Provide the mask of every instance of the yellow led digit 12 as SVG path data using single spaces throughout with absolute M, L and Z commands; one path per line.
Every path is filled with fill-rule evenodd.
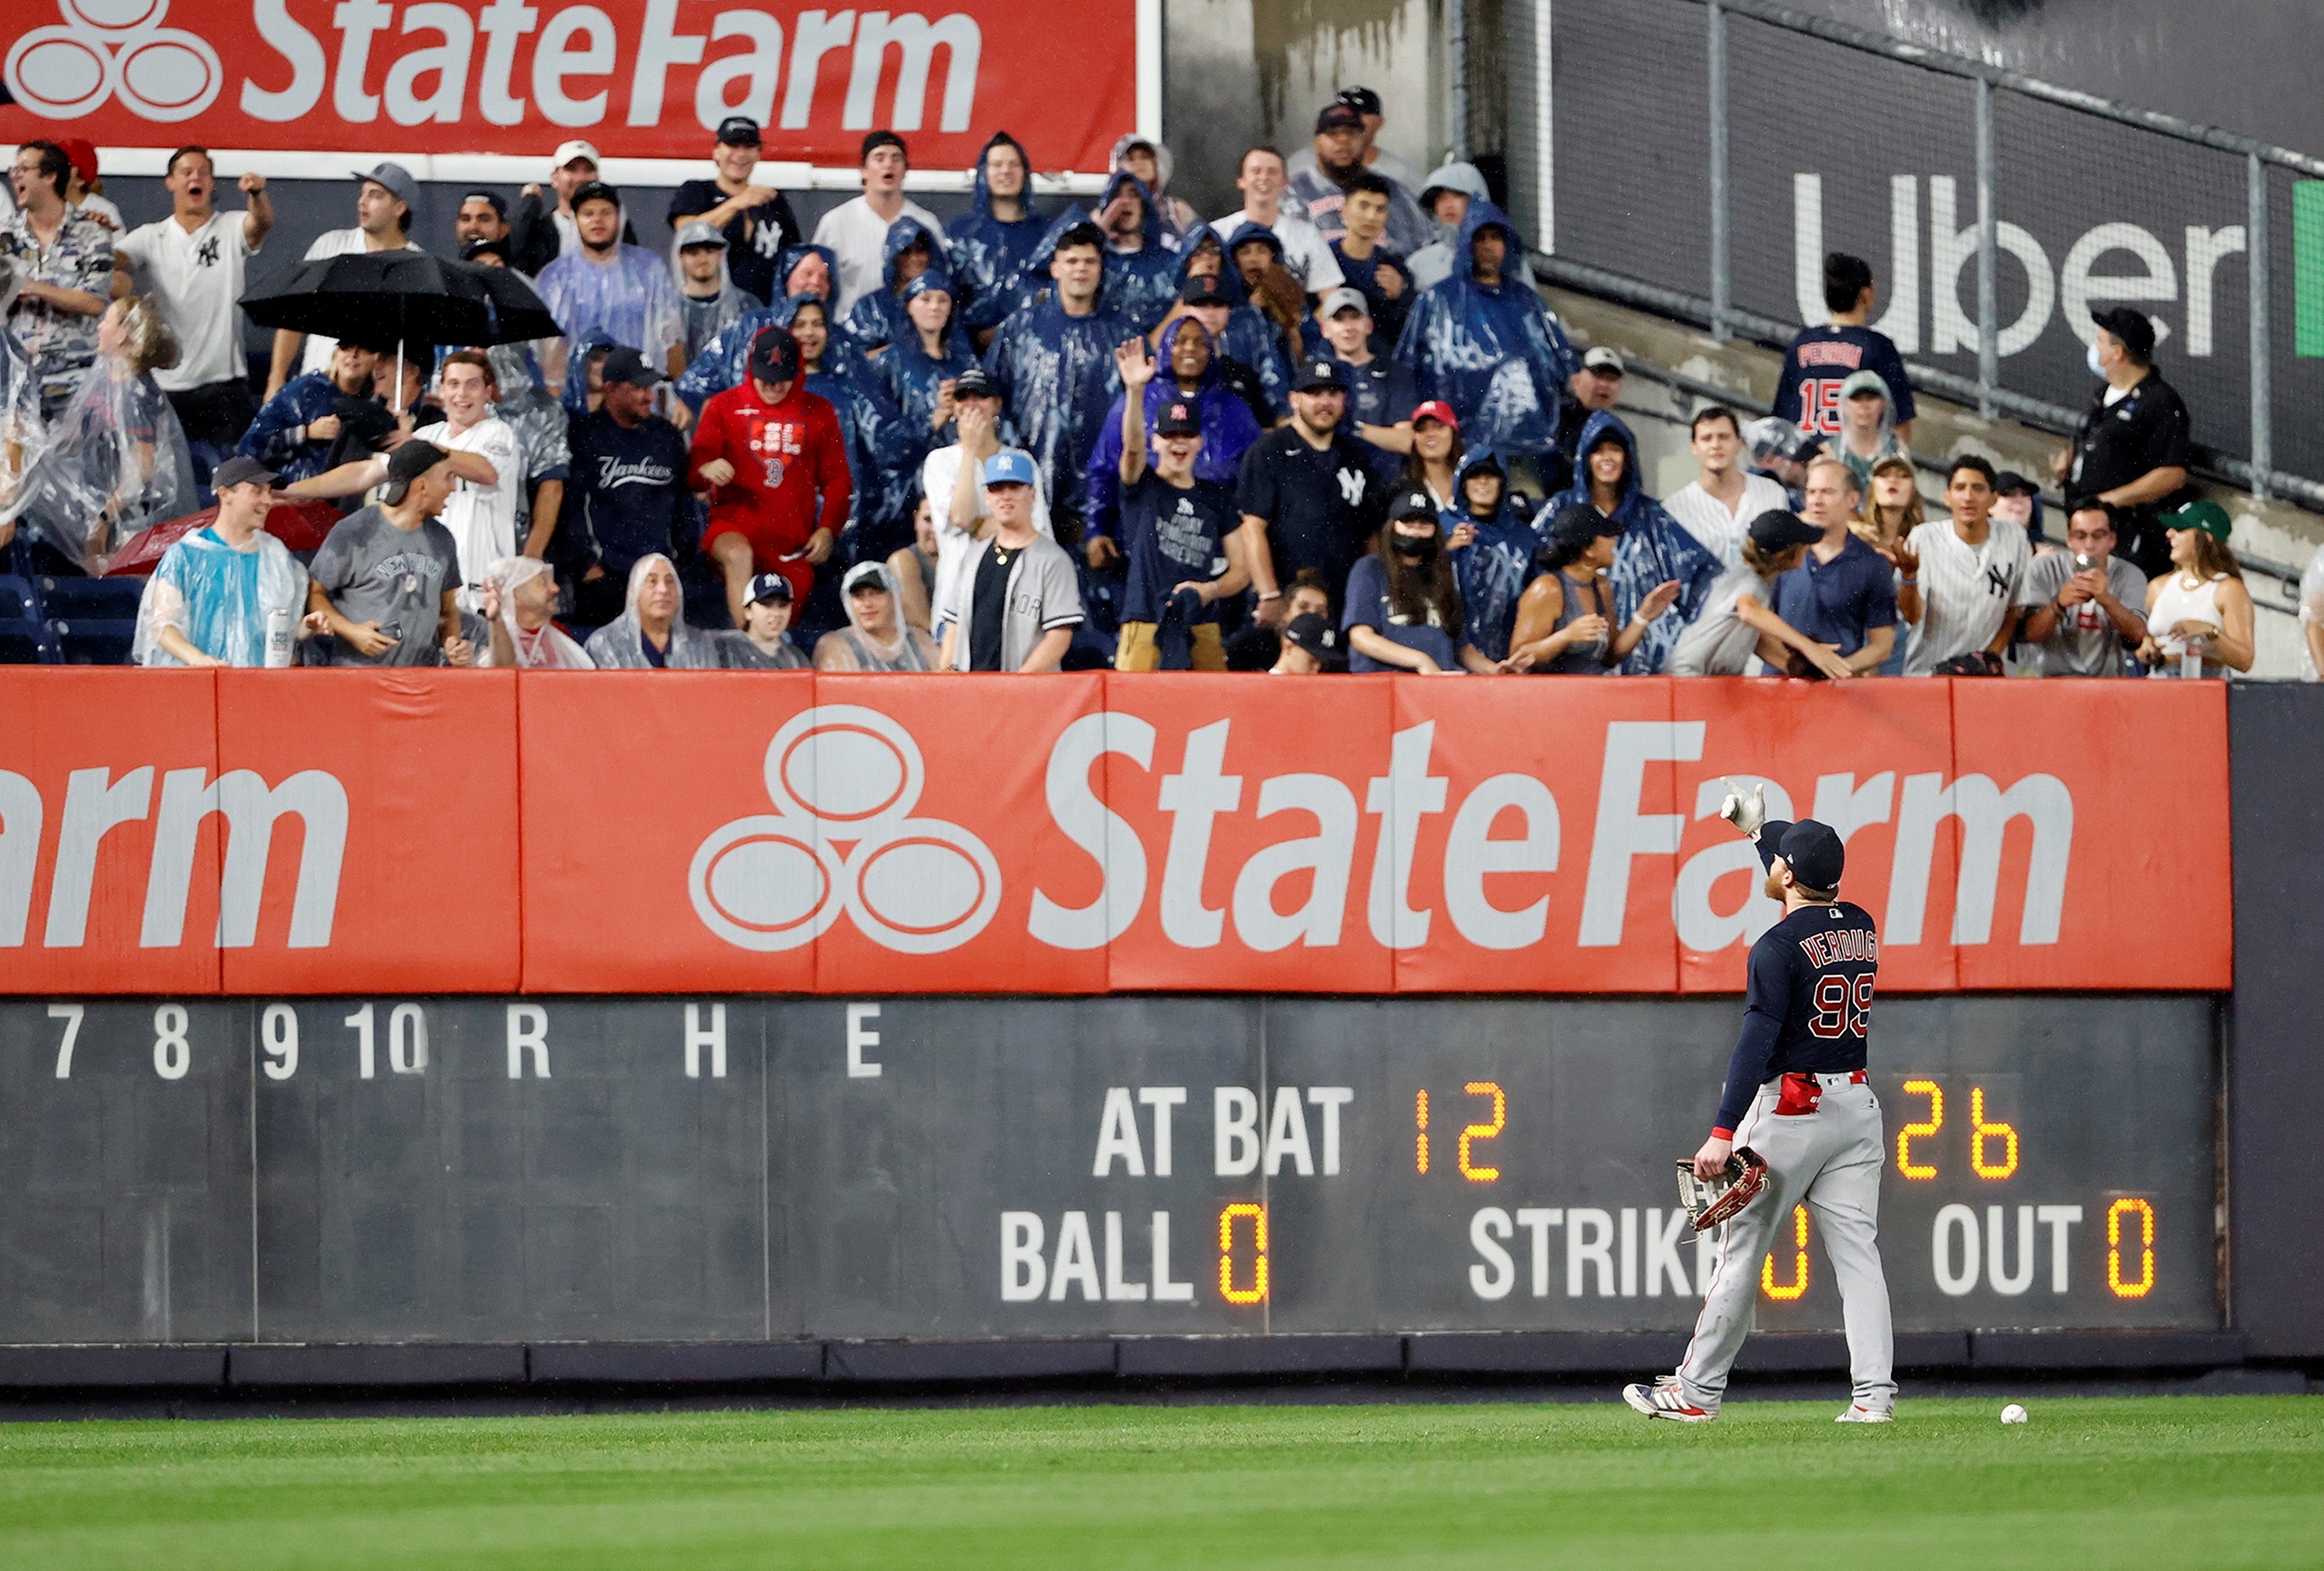
M 2018 1138 L 2013 1125 L 2004 1123 L 1987 1123 L 1985 1117 L 1985 1099 L 1982 1086 L 1971 1086 L 1972 1142 L 1972 1167 L 1978 1177 L 1991 1180 L 2005 1179 L 2013 1175 L 2018 1167 Z M 2004 1141 L 2004 1157 L 1998 1164 L 1986 1161 L 1987 1141 L 1997 1139 Z
M 2155 1218 L 2153 1206 L 2143 1198 L 2126 1197 L 2113 1201 L 2107 1216 L 2107 1280 L 2110 1291 L 2120 1298 L 2142 1298 L 2151 1292 L 2155 1283 L 2154 1254 Z M 2140 1235 L 2137 1246 L 2141 1270 L 2135 1280 L 2125 1280 L 2122 1272 L 2122 1234 L 2125 1216 L 2136 1216 Z
M 1268 1240 L 1266 1207 L 1248 1202 L 1231 1204 L 1221 1211 L 1219 1220 L 1219 1284 L 1222 1296 L 1230 1304 L 1247 1305 L 1259 1302 L 1267 1296 L 1268 1282 Z M 1236 1220 L 1249 1216 L 1252 1224 L 1254 1256 L 1251 1284 L 1247 1289 L 1234 1287 L 1233 1243 Z
M 1762 1288 L 1766 1297 L 1778 1301 L 1794 1301 L 1803 1296 L 1808 1289 L 1810 1279 L 1809 1259 L 1806 1248 L 1809 1235 L 1809 1215 L 1803 1205 L 1795 1207 L 1794 1224 L 1795 1254 L 1794 1280 L 1785 1286 L 1775 1281 L 1774 1256 L 1772 1251 L 1762 1261 Z
M 1934 1178 L 1939 1171 L 1933 1163 L 1916 1163 L 1912 1157 L 1911 1143 L 1914 1139 L 1934 1135 L 1941 1129 L 1944 1120 L 1944 1099 L 1941 1088 L 1934 1080 L 1913 1079 L 1904 1082 L 1903 1089 L 1906 1095 L 1925 1095 L 1929 1100 L 1929 1116 L 1927 1122 L 1908 1123 L 1900 1128 L 1896 1142 L 1897 1167 L 1901 1175 L 1907 1179 L 1921 1180 Z
M 1489 1141 L 1497 1137 L 1505 1128 L 1507 1102 L 1503 1089 L 1498 1083 L 1477 1081 L 1465 1084 L 1464 1089 L 1469 1095 L 1490 1097 L 1492 1107 L 1491 1122 L 1488 1123 L 1471 1123 L 1464 1129 L 1458 1141 L 1458 1165 L 1462 1176 L 1471 1181 L 1483 1183 L 1496 1181 L 1499 1176 L 1499 1168 L 1472 1165 L 1471 1142 Z

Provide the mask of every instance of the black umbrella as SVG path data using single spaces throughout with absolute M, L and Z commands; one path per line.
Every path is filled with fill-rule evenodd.
M 250 320 L 260 327 L 366 340 L 391 328 L 400 342 L 417 340 L 437 344 L 490 345 L 559 336 L 559 327 L 524 278 L 504 269 L 442 259 L 420 250 L 355 253 L 304 262 L 288 282 L 270 293 L 247 295 L 241 303 Z

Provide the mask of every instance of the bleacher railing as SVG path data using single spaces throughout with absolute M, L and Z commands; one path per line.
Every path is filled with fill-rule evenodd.
M 2084 364 L 2091 307 L 2129 302 L 2159 321 L 2158 365 L 2190 403 L 2205 471 L 2253 492 L 2324 508 L 2324 160 L 1755 0 L 1507 0 L 1501 8 L 1511 200 L 1549 279 L 1702 321 L 1715 334 L 1784 343 L 1802 322 L 1821 321 L 1820 258 L 1835 248 L 1870 258 L 1882 292 L 1875 324 L 1899 342 L 1917 386 L 1995 416 L 2071 431 L 2095 384 Z

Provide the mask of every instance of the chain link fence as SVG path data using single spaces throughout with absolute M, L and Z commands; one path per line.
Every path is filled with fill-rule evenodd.
M 2246 488 L 2324 508 L 2324 162 L 1750 0 L 1500 0 L 1510 200 L 1532 243 L 1551 254 L 1547 273 L 1737 336 L 1782 345 L 1801 324 L 1822 321 L 1821 255 L 1840 249 L 1870 260 L 1881 291 L 1874 323 L 1897 341 L 1920 386 L 1992 415 L 2070 430 L 2096 390 L 2085 362 L 2093 308 L 2131 304 L 2157 322 L 2156 365 L 2188 402 L 2207 471 Z

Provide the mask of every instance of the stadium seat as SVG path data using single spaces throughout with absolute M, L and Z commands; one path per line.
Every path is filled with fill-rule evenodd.
M 0 663 L 55 663 L 56 657 L 32 580 L 14 572 L 0 575 Z
M 58 662 L 78 664 L 127 664 L 134 634 L 137 609 L 145 582 L 143 578 L 77 578 L 42 576 L 34 581 L 39 596 L 38 610 L 43 617 Z

